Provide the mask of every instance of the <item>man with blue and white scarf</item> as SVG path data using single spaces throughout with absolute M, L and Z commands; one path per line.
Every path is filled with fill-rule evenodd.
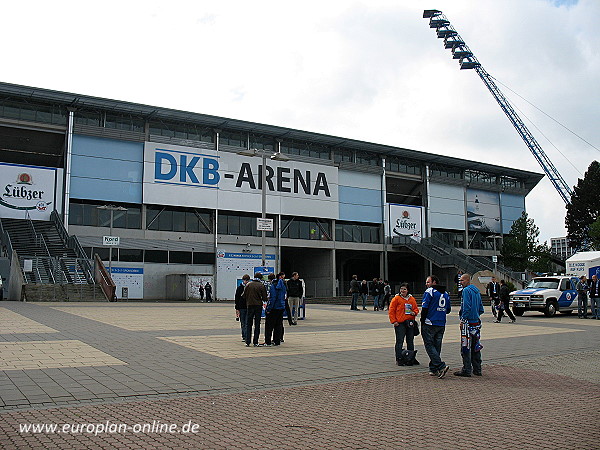
M 462 293 L 461 309 L 459 313 L 461 324 L 461 354 L 463 362 L 463 366 L 462 370 L 455 372 L 454 376 L 471 377 L 471 373 L 477 376 L 482 376 L 482 365 L 481 350 L 483 347 L 480 343 L 480 334 L 481 326 L 480 315 L 484 313 L 484 309 L 480 292 L 478 288 L 471 284 L 471 276 L 466 273 L 460 276 L 460 282 L 463 288 Z

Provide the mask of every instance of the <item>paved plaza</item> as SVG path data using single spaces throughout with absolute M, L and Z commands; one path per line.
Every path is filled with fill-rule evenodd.
M 458 317 L 452 312 L 444 341 L 443 357 L 453 370 L 442 380 L 427 375 L 427 359 L 420 336 L 415 341 L 421 366 L 397 367 L 394 363 L 394 333 L 385 312 L 351 311 L 347 305 L 307 305 L 307 318 L 294 327 L 286 326 L 285 342 L 279 347 L 246 347 L 242 342 L 232 303 L 195 304 L 175 303 L 40 303 L 0 302 L 0 448 L 486 448 L 598 448 L 600 440 L 600 320 L 584 320 L 562 315 L 549 319 L 538 313 L 527 313 L 515 323 L 494 324 L 490 313 L 483 315 L 484 376 L 461 379 L 450 374 L 460 366 Z M 26 427 L 40 424 L 46 427 L 39 430 Z

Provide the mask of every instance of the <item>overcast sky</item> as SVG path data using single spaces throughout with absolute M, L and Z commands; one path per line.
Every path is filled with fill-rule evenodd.
M 600 149 L 600 38 L 596 28 L 600 12 L 600 0 L 423 0 L 306 1 L 298 2 L 249 0 L 141 1 L 25 1 L 4 3 L 2 10 L 2 69 L 1 81 L 196 112 L 328 134 L 506 166 L 543 173 L 540 167 L 474 70 L 462 70 L 422 16 L 423 9 L 441 9 L 488 72 L 498 80 L 505 95 L 520 109 L 524 120 L 569 185 L 573 187 L 599 152 L 511 93 L 508 87 Z M 541 229 L 541 240 L 564 235 L 564 203 L 546 178 L 527 197 L 527 211 Z

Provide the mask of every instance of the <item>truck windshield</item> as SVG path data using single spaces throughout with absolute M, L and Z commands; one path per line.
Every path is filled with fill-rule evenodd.
M 539 278 L 531 280 L 527 287 L 527 288 L 531 288 L 558 289 L 559 283 L 559 279 L 547 278 Z

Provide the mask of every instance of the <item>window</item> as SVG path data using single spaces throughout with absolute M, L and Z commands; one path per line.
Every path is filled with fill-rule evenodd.
M 168 263 L 168 251 L 160 250 L 145 250 L 144 255 L 144 262 L 159 263 Z
M 281 152 L 292 155 L 297 155 L 310 157 L 314 158 L 325 159 L 330 159 L 330 151 L 329 147 L 322 145 L 314 143 L 301 142 L 293 141 L 284 141 L 281 145 Z
M 207 265 L 214 264 L 215 262 L 215 254 L 213 253 L 197 252 L 193 252 L 193 264 L 197 265 L 202 264 Z
M 336 224 L 336 241 L 341 242 L 373 243 L 381 243 L 380 232 L 380 225 L 373 225 L 338 222 Z
M 100 126 L 101 120 L 101 116 L 100 112 L 92 111 L 77 110 L 74 115 L 74 119 L 76 124 L 85 125 L 96 126 Z
M 185 232 L 209 234 L 212 233 L 212 215 L 207 211 L 190 208 L 169 207 L 154 205 L 146 205 L 146 226 L 148 230 Z
M 54 124 L 62 125 L 66 125 L 67 121 L 67 113 L 65 107 L 61 105 L 57 105 L 40 103 L 27 103 L 27 101 L 22 99 L 16 99 L 4 98 L 0 100 L 0 117 L 21 120 Z
M 291 217 L 286 217 L 282 219 L 282 238 L 315 240 L 331 240 L 331 222 L 321 219 L 314 219 Z
M 192 252 L 178 251 L 169 251 L 169 263 L 174 264 L 174 263 L 181 264 L 191 264 L 192 262 Z
M 275 140 L 271 137 L 264 137 L 252 135 L 250 137 L 250 148 L 253 149 L 263 150 L 270 151 L 274 151 L 275 145 Z
M 334 151 L 334 161 L 338 163 L 343 162 L 354 162 L 354 152 L 353 150 L 345 149 L 337 149 L 335 150 Z
M 256 236 L 261 236 L 261 232 L 257 230 L 257 218 L 261 216 L 257 214 L 245 213 L 220 212 L 218 218 L 218 234 L 227 235 Z M 266 237 L 274 237 L 274 232 L 266 232 Z M 268 218 L 272 218 L 276 222 L 274 217 L 267 215 Z
M 496 182 L 496 176 L 487 172 L 471 170 L 465 170 L 465 180 L 476 183 L 495 184 Z
M 463 173 L 462 169 L 454 167 L 435 164 L 430 165 L 430 172 L 432 176 L 444 177 L 458 179 L 463 179 Z
M 215 134 L 212 129 L 191 123 L 156 121 L 149 121 L 149 128 L 150 134 L 180 139 L 213 143 Z
M 380 166 L 380 159 L 379 155 L 373 153 L 362 151 L 356 151 L 356 163 L 361 164 L 373 166 Z
M 421 175 L 422 171 L 421 163 L 415 161 L 411 161 L 406 159 L 402 159 L 396 156 L 387 156 L 386 159 L 386 170 L 388 171 L 402 173 L 417 175 Z
M 219 133 L 219 144 L 245 148 L 247 147 L 247 134 L 242 132 L 232 131 L 223 131 Z
M 143 118 L 130 115 L 126 114 L 122 114 L 106 113 L 105 124 L 103 125 L 107 128 L 129 131 L 144 133 L 145 123 Z
M 107 209 L 100 209 L 104 204 L 75 199 L 71 199 L 69 206 L 69 225 L 76 225 L 102 227 L 110 227 L 110 221 L 111 211 Z M 113 210 L 113 228 L 141 229 L 141 206 L 129 204 L 116 204 L 112 206 L 127 208 L 124 210 Z
M 139 249 L 129 249 L 119 248 L 119 261 L 126 262 L 143 262 L 143 250 Z

